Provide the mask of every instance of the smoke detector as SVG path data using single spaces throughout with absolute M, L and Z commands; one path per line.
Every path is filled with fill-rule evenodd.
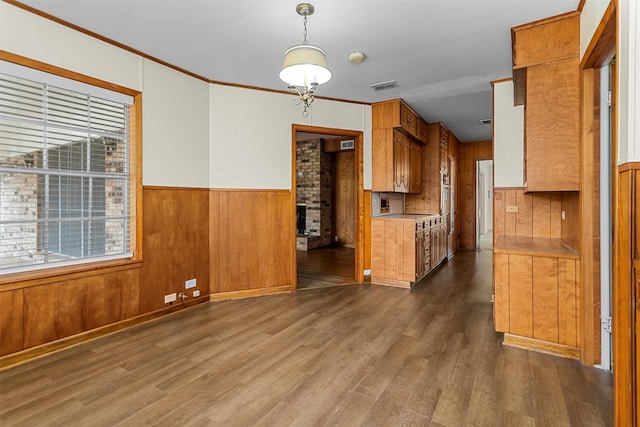
M 348 58 L 348 60 L 352 63 L 357 64 L 362 62 L 365 58 L 365 57 L 364 53 L 357 51 L 356 51 L 349 53 Z

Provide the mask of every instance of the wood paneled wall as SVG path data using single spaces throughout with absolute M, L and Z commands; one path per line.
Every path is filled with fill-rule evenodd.
M 579 215 L 579 193 L 575 192 L 551 193 L 525 193 L 523 188 L 494 188 L 494 244 L 499 236 L 515 236 L 553 238 L 562 239 L 579 251 L 578 242 L 580 220 Z M 562 211 L 565 211 L 565 221 L 562 220 Z
M 627 164 L 620 168 L 618 176 L 616 227 L 614 231 L 613 312 L 613 363 L 615 370 L 614 398 L 616 402 L 615 418 L 616 425 L 637 425 L 639 404 L 637 395 L 640 390 L 640 345 L 636 332 L 640 321 L 640 172 L 640 164 Z
M 472 250 L 476 249 L 476 213 L 475 209 L 476 199 L 476 161 L 481 160 L 493 160 L 493 149 L 492 140 L 474 142 L 460 143 L 459 147 L 458 162 L 458 198 L 459 220 L 458 228 L 459 236 L 459 245 L 460 249 L 468 249 Z
M 209 193 L 207 189 L 172 188 L 158 187 L 144 187 L 144 229 L 143 248 L 144 260 L 141 276 L 144 290 L 140 298 L 140 312 L 144 313 L 164 307 L 164 294 L 185 292 L 184 281 L 196 278 L 197 287 L 188 291 L 189 296 L 194 289 L 200 290 L 202 295 L 209 295 Z
M 353 248 L 355 247 L 356 232 L 355 228 L 356 220 L 356 175 L 355 152 L 351 150 L 333 152 L 332 179 L 332 197 L 333 211 L 332 220 L 333 235 L 338 237 L 338 245 Z
M 295 245 L 295 237 L 291 230 L 295 230 L 295 215 L 292 192 L 283 190 L 210 190 L 210 290 L 211 294 L 256 290 L 278 287 L 286 287 L 295 290 L 295 265 L 293 265 Z
M 41 275 L 0 285 L 0 355 L 6 355 L 110 325 L 167 307 L 164 303 L 164 294 L 184 292 L 184 280 L 197 278 L 197 288 L 205 297 L 209 292 L 208 238 L 209 234 L 208 211 L 208 191 L 196 189 L 153 188 L 145 187 L 143 191 L 144 215 L 143 236 L 144 258 L 142 262 L 125 262 L 111 263 L 108 267 L 79 270 L 47 276 L 46 269 Z M 172 309 L 182 306 L 178 300 Z

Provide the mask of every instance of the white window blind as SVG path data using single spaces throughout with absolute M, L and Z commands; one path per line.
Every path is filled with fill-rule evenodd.
M 124 102 L 49 84 L 42 79 L 33 80 L 20 75 L 6 73 L 6 66 L 0 73 L 0 274 L 57 266 L 132 256 L 132 195 L 129 171 L 129 105 Z

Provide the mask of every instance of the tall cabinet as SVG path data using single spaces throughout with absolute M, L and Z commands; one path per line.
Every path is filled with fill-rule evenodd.
M 572 12 L 512 28 L 514 99 L 515 105 L 524 105 L 524 188 L 494 188 L 494 317 L 496 330 L 504 332 L 504 343 L 580 359 L 581 329 L 581 264 L 579 243 L 580 217 L 580 198 L 579 71 L 580 14 Z M 502 124 L 496 121 L 493 130 Z

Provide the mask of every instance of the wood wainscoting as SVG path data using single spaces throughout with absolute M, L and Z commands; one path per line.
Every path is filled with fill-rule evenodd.
M 261 293 L 270 288 L 280 293 L 284 289 L 295 290 L 295 213 L 293 209 L 293 193 L 288 190 L 271 190 L 211 189 L 209 202 L 210 246 L 210 294 L 226 293 L 231 296 L 252 295 L 259 289 Z
M 31 358 L 108 332 L 204 301 L 203 297 L 193 298 L 191 293 L 185 302 L 178 301 L 171 306 L 164 304 L 164 295 L 184 291 L 184 280 L 197 278 L 197 288 L 203 296 L 209 294 L 208 213 L 208 190 L 187 188 L 143 187 L 144 218 L 142 239 L 144 260 L 95 263 L 82 267 L 43 270 L 36 274 L 32 273 L 9 281 L 4 277 L 0 283 L 0 344 L 1 366 Z

